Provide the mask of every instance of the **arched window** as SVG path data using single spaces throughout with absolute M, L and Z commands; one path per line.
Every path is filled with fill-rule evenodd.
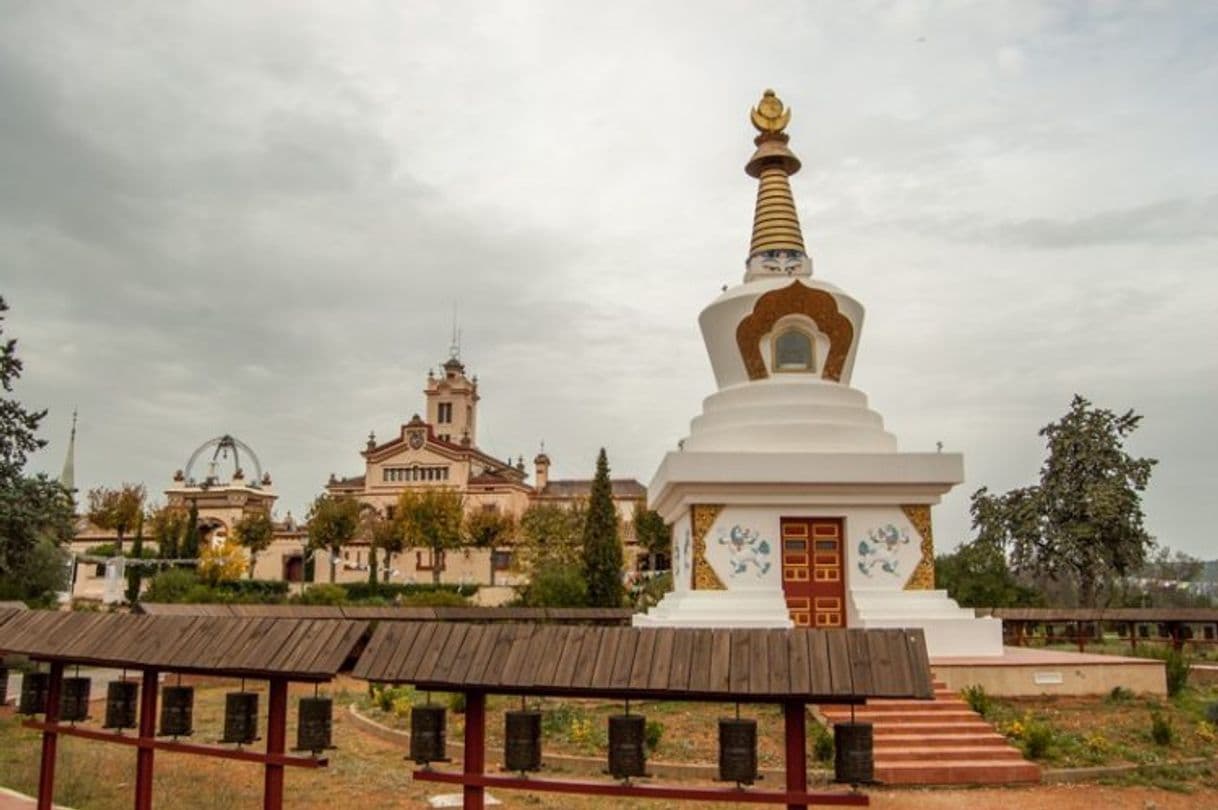
M 787 327 L 774 338 L 772 370 L 776 372 L 815 372 L 814 344 L 811 336 L 803 330 L 796 327 Z

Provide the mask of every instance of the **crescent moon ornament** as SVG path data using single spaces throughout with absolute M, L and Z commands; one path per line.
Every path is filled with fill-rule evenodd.
M 791 112 L 776 95 L 773 90 L 767 89 L 758 105 L 750 111 L 751 122 L 758 131 L 764 134 L 776 134 L 782 132 L 790 121 Z

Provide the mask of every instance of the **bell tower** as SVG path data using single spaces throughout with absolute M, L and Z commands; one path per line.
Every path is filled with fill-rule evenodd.
M 424 392 L 427 400 L 427 421 L 431 426 L 437 438 L 457 445 L 476 446 L 477 404 L 479 400 L 476 375 L 468 378 L 455 343 L 450 357 L 442 366 L 440 376 L 430 371 Z

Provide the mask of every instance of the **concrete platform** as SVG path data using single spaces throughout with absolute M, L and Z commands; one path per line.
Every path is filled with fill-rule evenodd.
M 1166 676 L 1163 662 L 1151 659 L 1005 646 L 1001 656 L 969 657 L 932 657 L 930 663 L 935 678 L 954 691 L 979 683 L 991 695 L 1009 697 L 1051 695 L 1086 696 L 1105 695 L 1118 685 L 1138 693 L 1166 696 Z

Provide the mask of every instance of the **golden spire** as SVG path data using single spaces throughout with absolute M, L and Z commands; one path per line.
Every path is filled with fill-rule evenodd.
M 760 133 L 754 142 L 758 148 L 746 166 L 746 173 L 760 180 L 756 204 L 750 252 L 750 258 L 758 254 L 772 251 L 805 252 L 801 229 L 788 178 L 800 169 L 800 161 L 787 147 L 789 137 L 784 131 L 790 120 L 791 112 L 772 90 L 767 89 L 758 105 L 750 111 L 751 121 Z

